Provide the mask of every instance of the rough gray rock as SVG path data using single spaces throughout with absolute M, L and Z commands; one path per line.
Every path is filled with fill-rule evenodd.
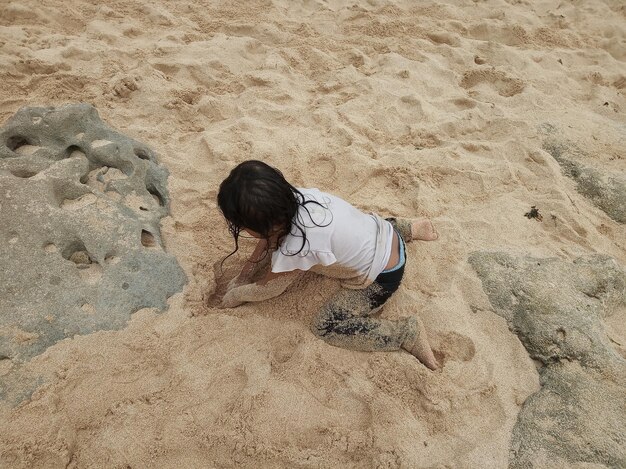
M 581 467 L 587 464 L 608 468 L 626 467 L 626 369 L 625 350 L 612 343 L 606 335 L 601 319 L 609 316 L 626 304 L 626 274 L 613 259 L 603 256 L 580 258 L 571 263 L 555 259 L 516 258 L 503 253 L 475 252 L 468 259 L 480 278 L 484 289 L 497 313 L 506 319 L 511 330 L 517 334 L 532 358 L 541 362 L 540 376 L 541 388 L 524 403 L 512 435 L 510 468 L 552 467 Z
M 584 153 L 572 143 L 558 138 L 555 134 L 555 130 L 552 126 L 546 124 L 541 128 L 548 135 L 543 144 L 543 149 L 549 153 L 559 164 L 564 174 L 576 181 L 578 192 L 587 197 L 598 207 L 614 220 L 620 223 L 626 223 L 626 178 L 622 175 L 613 175 L 605 173 L 580 163 L 579 159 L 585 157 Z
M 175 258 L 164 251 L 159 228 L 160 219 L 168 213 L 167 170 L 157 164 L 155 154 L 146 146 L 113 130 L 101 121 L 94 107 L 84 104 L 51 108 L 23 108 L 8 120 L 0 133 L 0 361 L 10 360 L 10 372 L 0 378 L 0 397 L 23 397 L 29 395 L 19 374 L 19 365 L 37 355 L 60 340 L 79 334 L 123 328 L 132 314 L 141 308 L 150 307 L 165 310 L 167 298 L 182 288 L 187 279 Z

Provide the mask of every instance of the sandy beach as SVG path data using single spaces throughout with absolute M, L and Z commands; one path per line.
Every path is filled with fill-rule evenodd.
M 516 444 L 518 419 L 526 402 L 540 390 L 541 358 L 515 333 L 514 318 L 494 298 L 484 258 L 470 257 L 477 252 L 498 252 L 516 259 L 551 259 L 570 266 L 580 256 L 607 255 L 617 267 L 610 292 L 594 293 L 599 313 L 594 326 L 614 365 L 594 368 L 598 381 L 626 393 L 622 372 L 626 358 L 626 299 L 619 269 L 626 267 L 626 219 L 620 219 L 626 199 L 619 199 L 626 176 L 626 5 L 619 0 L 559 1 L 302 1 L 89 1 L 0 2 L 0 126 L 24 106 L 59 106 L 69 103 L 90 103 L 109 126 L 151 148 L 169 173 L 170 214 L 161 220 L 160 240 L 166 252 L 176 257 L 188 280 L 182 291 L 168 298 L 168 309 L 140 308 L 124 326 L 68 336 L 22 364 L 0 356 L 0 378 L 16 371 L 41 379 L 33 394 L 16 405 L 0 400 L 0 467 L 137 468 L 151 467 L 332 468 L 387 468 L 624 467 L 624 429 L 606 437 L 617 448 L 579 457 Z M 331 347 L 308 330 L 316 311 L 339 287 L 338 281 L 309 273 L 277 299 L 223 310 L 206 303 L 221 281 L 215 265 L 233 250 L 233 241 L 215 202 L 219 184 L 237 163 L 257 158 L 279 168 L 294 185 L 330 191 L 362 209 L 387 216 L 431 218 L 441 237 L 435 242 L 409 244 L 405 280 L 381 313 L 385 317 L 420 315 L 443 369 L 432 373 L 407 353 L 363 353 Z M 541 276 L 545 292 L 569 291 L 568 275 Z M 226 274 L 241 265 L 255 244 L 243 239 L 240 253 L 224 263 Z M 4 327 L 0 333 L 14 341 L 37 341 L 35 332 Z M 567 363 L 588 363 L 574 353 Z M 530 264 L 510 262 L 517 273 Z M 536 207 L 541 217 L 525 216 Z M 565 305 L 555 299 L 552 311 Z

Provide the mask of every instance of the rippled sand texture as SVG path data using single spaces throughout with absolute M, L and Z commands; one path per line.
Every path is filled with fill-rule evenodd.
M 620 0 L 558 1 L 359 2 L 351 1 L 142 2 L 26 1 L 0 4 L 0 119 L 3 123 L 21 107 L 84 101 L 96 106 L 103 120 L 131 137 L 152 146 L 170 172 L 171 216 L 162 221 L 162 241 L 168 252 L 176 255 L 190 280 L 184 292 L 171 298 L 168 313 L 139 310 L 125 329 L 80 336 L 60 342 L 26 365 L 32 373 L 48 376 L 29 401 L 16 408 L 1 407 L 0 464 L 9 467 L 262 467 L 507 468 L 513 430 L 525 400 L 540 389 L 538 370 L 520 341 L 494 309 L 467 257 L 474 251 L 501 251 L 515 256 L 556 257 L 565 262 L 594 252 L 609 256 L 626 267 L 626 228 L 596 200 L 605 193 L 618 195 L 625 172 L 626 9 Z M 386 318 L 420 313 L 444 370 L 432 373 L 405 353 L 359 353 L 332 347 L 314 337 L 308 327 L 317 308 L 339 287 L 335 281 L 309 275 L 276 300 L 226 311 L 204 306 L 204 299 L 221 284 L 213 265 L 232 250 L 232 242 L 214 202 L 218 184 L 236 163 L 254 157 L 278 166 L 297 185 L 331 191 L 361 207 L 384 215 L 433 217 L 441 238 L 435 243 L 411 243 L 404 285 L 381 312 Z M 624 353 L 626 308 L 617 306 L 610 317 L 599 319 L 616 351 Z M 597 184 L 584 186 L 575 168 L 584 168 Z M 533 205 L 539 209 L 542 220 L 524 217 Z M 0 374 L 10 372 L 12 360 L 0 360 Z M 530 460 L 537 468 L 550 463 L 537 458 Z M 237 263 L 229 261 L 224 270 L 231 273 Z

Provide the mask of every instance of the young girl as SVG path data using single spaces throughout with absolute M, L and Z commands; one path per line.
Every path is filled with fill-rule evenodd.
M 372 317 L 398 288 L 403 276 L 406 260 L 405 243 L 413 239 L 434 240 L 438 237 L 429 220 L 410 221 L 398 219 L 383 219 L 374 214 L 365 214 L 340 198 L 316 189 L 297 189 L 287 182 L 280 171 L 260 161 L 250 160 L 239 164 L 222 183 L 218 195 L 218 203 L 235 241 L 235 250 L 231 255 L 238 250 L 238 238 L 242 231 L 260 240 L 250 259 L 245 264 L 239 276 L 232 280 L 222 301 L 222 307 L 236 307 L 244 302 L 261 301 L 279 295 L 305 270 L 341 279 L 343 288 L 319 312 L 312 327 L 314 334 L 333 345 L 363 351 L 387 351 L 406 350 L 431 369 L 436 369 L 438 365 L 430 347 L 423 326 L 417 317 L 390 320 Z M 249 283 L 255 272 L 267 265 L 269 260 L 271 267 L 260 281 Z

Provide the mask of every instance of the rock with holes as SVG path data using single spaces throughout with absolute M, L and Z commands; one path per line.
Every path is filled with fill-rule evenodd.
M 540 375 L 541 389 L 525 402 L 513 431 L 510 468 L 566 467 L 626 467 L 626 435 L 624 431 L 626 419 L 626 339 L 607 327 L 603 320 L 614 314 L 626 317 L 626 273 L 613 259 L 603 256 L 580 258 L 571 263 L 556 259 L 515 258 L 503 253 L 478 252 L 471 255 L 469 261 L 480 277 L 484 289 L 497 313 L 506 319 L 512 331 L 517 334 L 532 358 L 541 362 Z
M 23 108 L 7 121 L 0 133 L 0 257 L 0 360 L 5 374 L 0 379 L 0 397 L 29 395 L 18 378 L 20 364 L 39 354 L 58 341 L 75 335 L 124 327 L 131 314 L 142 308 L 166 309 L 166 299 L 182 288 L 187 279 L 175 258 L 165 252 L 160 234 L 160 219 L 168 213 L 167 170 L 159 165 L 153 152 L 146 146 L 114 130 L 101 121 L 95 108 L 85 103 L 54 108 Z

